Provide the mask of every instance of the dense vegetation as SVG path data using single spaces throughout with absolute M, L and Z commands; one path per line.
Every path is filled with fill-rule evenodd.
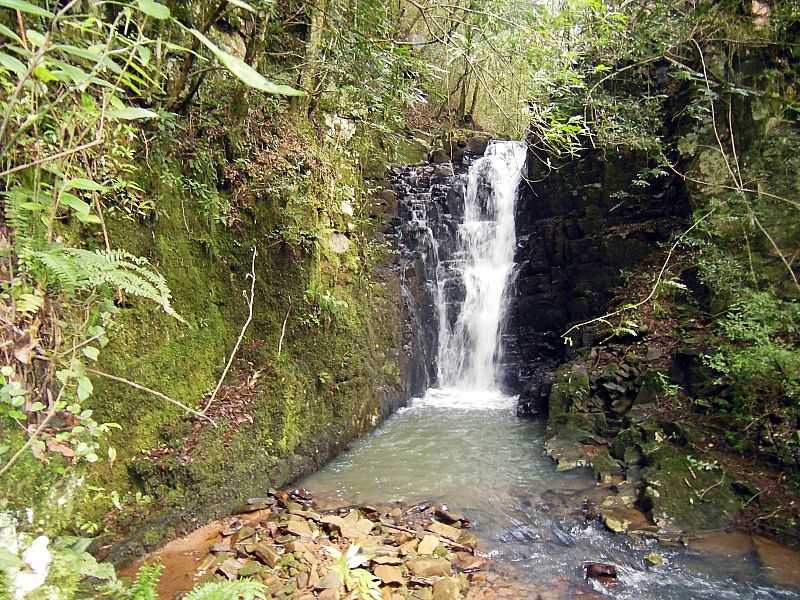
M 732 450 L 762 453 L 795 475 L 800 467 L 800 250 L 798 126 L 798 3 L 724 0 L 630 3 L 573 0 L 551 7 L 514 0 L 346 1 L 258 0 L 126 1 L 0 0 L 0 186 L 4 207 L 0 232 L 2 351 L 0 410 L 3 533 L 26 545 L 38 534 L 87 537 L 120 525 L 119 516 L 154 502 L 170 506 L 170 491 L 130 483 L 166 471 L 181 495 L 184 478 L 206 478 L 176 463 L 144 464 L 139 455 L 168 454 L 185 438 L 218 455 L 231 448 L 209 432 L 231 416 L 216 404 L 229 356 L 250 364 L 231 373 L 282 402 L 270 422 L 244 425 L 248 435 L 285 457 L 315 431 L 306 393 L 323 398 L 331 419 L 345 419 L 340 398 L 371 386 L 362 373 L 371 368 L 389 382 L 397 378 L 395 363 L 361 348 L 387 336 L 371 329 L 387 312 L 372 272 L 386 252 L 373 238 L 375 206 L 368 183 L 401 148 L 427 146 L 462 128 L 484 128 L 498 135 L 528 136 L 532 158 L 550 167 L 588 150 L 645 156 L 631 184 L 645 189 L 660 177 L 684 178 L 694 214 L 662 267 L 640 274 L 650 294 L 623 299 L 618 310 L 598 321 L 614 335 L 638 335 L 642 307 L 687 305 L 704 327 L 703 360 L 716 382 L 705 397 L 689 398 L 691 408 L 725 418 Z M 81 576 L 112 577 L 85 552 L 89 545 L 76 537 L 61 537 L 54 546 L 61 558 L 48 583 L 70 598 Z M 17 569 L 18 557 L 0 551 L 1 569 Z M 166 434 L 163 426 L 180 414 L 187 420 Z M 259 302 L 248 339 L 253 293 Z M 117 586 L 115 594 L 143 597 Z M 207 277 L 207 290 L 192 289 Z

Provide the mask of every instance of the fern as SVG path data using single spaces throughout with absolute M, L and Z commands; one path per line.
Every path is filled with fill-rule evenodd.
M 142 566 L 138 571 L 136 580 L 128 592 L 128 600 L 159 600 L 157 589 L 163 567 L 164 566 L 160 564 Z
M 234 581 L 217 581 L 205 583 L 196 587 L 184 597 L 184 600 L 253 600 L 266 598 L 267 589 L 262 583 L 248 579 L 241 579 Z
M 171 293 L 164 278 L 152 269 L 148 261 L 122 250 L 104 251 L 100 250 L 92 251 L 76 248 L 68 248 L 55 246 L 45 250 L 24 252 L 23 260 L 38 262 L 53 278 L 52 285 L 62 289 L 71 290 L 92 289 L 106 284 L 127 294 L 151 300 L 160 305 L 165 312 L 183 322 L 181 318 L 171 305 Z

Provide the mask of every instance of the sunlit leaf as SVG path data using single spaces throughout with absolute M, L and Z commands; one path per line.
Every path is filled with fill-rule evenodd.
M 228 0 L 229 4 L 233 5 L 248 11 L 255 13 L 257 12 L 255 8 L 250 5 L 242 0 Z
M 0 52 L 0 66 L 14 73 L 19 77 L 23 77 L 27 70 L 26 66 L 16 58 L 6 53 Z
M 102 192 L 105 188 L 100 184 L 91 180 L 83 178 L 75 178 L 66 183 L 65 189 L 69 190 L 72 189 L 77 189 L 87 191 L 97 191 Z
M 170 10 L 168 7 L 153 0 L 138 0 L 137 4 L 140 11 L 153 18 L 161 20 L 168 19 L 171 15 Z
M 12 39 L 18 43 L 22 43 L 21 39 L 15 32 L 5 25 L 0 22 L 0 34 L 7 37 Z
M 110 119 L 133 120 L 141 119 L 158 118 L 159 115 L 154 111 L 137 107 L 127 107 L 124 108 L 112 110 L 107 113 L 107 117 Z
M 208 38 L 198 31 L 190 28 L 190 32 L 207 47 L 224 66 L 243 82 L 252 88 L 272 94 L 292 96 L 304 96 L 306 93 L 288 86 L 276 84 L 267 80 L 255 70 L 242 60 L 224 51 L 211 42 Z
M 0 7 L 8 8 L 14 10 L 43 17 L 54 17 L 54 14 L 47 10 L 24 0 L 0 0 Z

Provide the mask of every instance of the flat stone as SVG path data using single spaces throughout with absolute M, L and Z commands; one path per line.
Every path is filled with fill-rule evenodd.
M 277 565 L 280 560 L 281 556 L 275 549 L 265 544 L 258 544 L 253 550 L 253 554 L 270 567 L 273 568 Z
M 217 567 L 217 570 L 229 580 L 234 580 L 238 578 L 240 571 L 244 565 L 236 559 L 230 558 L 225 560 L 222 564 Z
M 717 557 L 733 559 L 739 560 L 744 558 L 756 550 L 752 539 L 750 535 L 742 532 L 710 532 L 693 537 L 688 540 L 688 547 L 692 550 L 694 550 Z
M 437 536 L 433 535 L 426 535 L 422 540 L 419 545 L 417 549 L 418 554 L 423 555 L 429 555 L 433 553 L 440 544 L 440 540 Z
M 402 585 L 406 583 L 405 579 L 400 568 L 398 567 L 387 565 L 379 565 L 373 569 L 374 574 L 385 584 L 389 584 L 396 583 Z
M 463 532 L 462 530 L 434 520 L 427 528 L 428 530 L 452 541 L 457 541 Z
M 794 587 L 800 587 L 800 552 L 791 549 L 767 538 L 760 536 L 753 536 L 753 540 L 759 560 L 768 578 L 774 583 L 778 585 Z
M 312 531 L 307 521 L 303 520 L 290 520 L 286 526 L 286 529 L 290 532 L 300 536 L 309 538 L 313 537 Z
M 402 564 L 403 560 L 399 556 L 393 555 L 388 555 L 386 556 L 376 556 L 371 559 L 373 563 L 377 564 L 390 565 L 397 565 Z
M 239 577 L 245 577 L 254 575 L 263 572 L 264 566 L 259 563 L 255 561 L 247 561 L 241 568 L 238 572 Z
M 458 600 L 461 598 L 459 581 L 455 578 L 449 577 L 445 577 L 438 580 L 433 584 L 433 600 Z
M 419 559 L 408 561 L 406 565 L 410 572 L 419 577 L 438 577 L 450 575 L 452 571 L 450 562 L 441 558 L 431 558 L 429 559 Z

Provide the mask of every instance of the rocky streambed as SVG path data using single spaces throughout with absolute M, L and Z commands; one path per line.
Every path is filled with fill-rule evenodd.
M 179 598 L 196 584 L 216 579 L 235 580 L 250 578 L 264 583 L 272 599 L 331 600 L 350 598 L 390 600 L 448 600 L 528 597 L 529 591 L 490 568 L 491 563 L 480 550 L 477 537 L 470 530 L 471 522 L 465 516 L 448 511 L 446 506 L 431 503 L 346 506 L 318 505 L 304 489 L 289 492 L 272 490 L 266 497 L 250 499 L 227 518 L 209 524 L 186 537 L 174 541 L 127 571 L 130 575 L 142 564 L 162 563 L 164 570 L 159 589 L 161 599 Z

